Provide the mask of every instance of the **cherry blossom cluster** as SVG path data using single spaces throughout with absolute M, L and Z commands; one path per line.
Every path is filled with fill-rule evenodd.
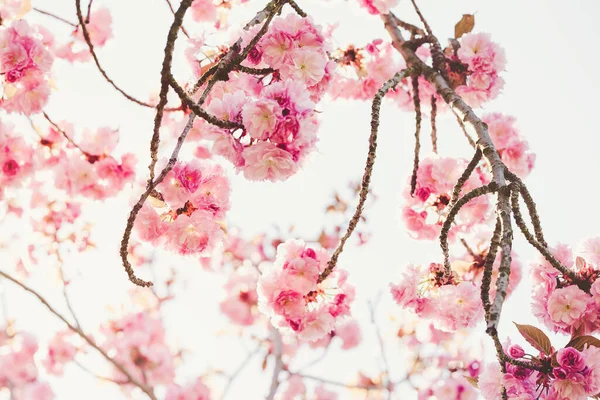
M 40 163 L 54 170 L 56 187 L 63 190 L 71 197 L 82 196 L 96 200 L 100 200 L 117 195 L 127 184 L 132 182 L 135 176 L 136 157 L 131 153 L 126 153 L 121 156 L 119 162 L 114 154 L 119 138 L 119 131 L 106 127 L 100 128 L 94 132 L 83 130 L 77 149 L 66 151 L 74 145 L 67 142 L 60 131 L 55 127 L 51 127 L 47 135 L 42 138 L 40 142 L 42 148 L 39 153 Z M 75 137 L 74 130 L 70 124 L 63 123 L 65 135 L 71 138 Z
M 509 399 L 522 399 L 527 398 L 545 400 L 584 400 L 597 395 L 600 391 L 600 348 L 586 345 L 581 351 L 569 346 L 558 351 L 554 360 L 547 355 L 541 355 L 541 361 L 551 366 L 543 371 L 532 370 L 526 367 L 506 364 L 506 373 L 502 373 L 499 363 L 487 364 L 478 379 L 478 386 L 485 400 L 501 400 L 502 387 L 505 387 Z M 531 357 L 518 345 L 508 346 L 508 353 L 515 359 L 526 362 Z
M 86 15 L 86 28 L 89 34 L 90 40 L 94 48 L 102 48 L 108 40 L 112 38 L 113 33 L 112 24 L 112 17 L 109 10 L 104 7 L 99 7 L 90 13 L 89 20 Z M 73 31 L 71 40 L 61 45 L 56 45 L 54 50 L 57 57 L 64 59 L 72 63 L 77 62 L 86 62 L 90 61 L 92 57 L 88 45 L 85 41 L 82 28 L 78 27 Z
M 428 269 L 409 264 L 402 274 L 402 278 L 398 284 L 390 284 L 391 293 L 397 304 L 401 307 L 410 309 L 421 318 L 431 319 L 437 329 L 451 332 L 463 328 L 472 327 L 482 319 L 483 311 L 478 287 L 472 282 L 460 280 L 454 272 L 448 273 L 441 264 L 431 263 Z
M 498 75 L 505 70 L 506 61 L 503 48 L 491 41 L 489 34 L 479 33 L 465 35 L 458 39 L 459 50 L 445 49 L 445 66 L 450 83 L 457 93 L 472 107 L 480 107 L 485 103 L 497 97 L 504 84 L 504 80 Z M 331 93 L 334 98 L 347 98 L 365 100 L 371 100 L 383 83 L 404 67 L 406 62 L 397 58 L 391 45 L 383 43 L 379 38 L 361 48 L 351 45 L 343 49 L 338 49 L 334 56 L 339 66 L 332 80 Z M 414 106 L 412 99 L 415 91 L 408 77 L 386 96 L 392 99 L 403 109 L 412 110 Z M 419 98 L 422 105 L 429 105 L 433 96 L 437 101 L 438 109 L 442 110 L 446 108 L 432 84 L 423 76 L 419 76 L 418 81 Z M 422 46 L 415 51 L 418 57 L 426 63 L 431 63 L 432 57 L 430 47 Z
M 165 396 L 165 400 L 211 400 L 211 394 L 209 389 L 203 382 L 200 378 L 184 386 L 182 386 L 175 384 L 168 384 L 167 391 Z
M 245 63 L 253 68 L 266 69 L 262 77 L 232 71 L 228 82 L 219 82 L 208 97 L 206 111 L 222 120 L 242 123 L 245 129 L 223 129 L 199 120 L 190 136 L 213 141 L 212 152 L 229 160 L 247 179 L 278 181 L 284 180 L 296 173 L 304 160 L 316 148 L 318 123 L 315 108 L 327 89 L 335 63 L 327 60 L 327 44 L 321 29 L 308 18 L 302 18 L 290 13 L 285 17 L 274 19 L 268 31 L 250 53 Z M 244 43 L 248 43 L 257 32 L 259 26 L 243 34 Z M 194 59 L 195 50 L 187 53 L 198 73 L 198 61 Z M 198 42 L 191 47 L 197 49 Z
M 32 27 L 24 20 L 13 21 L 10 27 L 0 27 L 0 74 L 3 78 L 0 82 L 2 86 L 2 96 L 0 100 L 0 107 L 10 113 L 18 113 L 28 115 L 40 112 L 48 100 L 51 89 L 49 79 L 54 58 L 44 42 L 42 36 L 36 28 Z
M 551 249 L 555 257 L 565 266 L 574 271 L 579 281 L 574 282 L 557 270 L 544 259 L 533 264 L 531 273 L 533 286 L 532 307 L 534 315 L 552 331 L 572 334 L 589 335 L 600 331 L 600 278 L 600 271 L 597 266 L 599 261 L 600 238 L 590 238 L 583 243 L 582 257 L 576 257 L 574 261 L 571 248 L 566 245 L 558 245 Z
M 25 14 L 31 10 L 31 5 L 29 1 L 17 0 L 4 0 L 0 5 L 0 18 L 4 21 L 8 21 L 16 19 L 21 19 Z
M 62 331 L 57 333 L 54 337 L 48 344 L 48 351 L 47 356 L 43 361 L 43 365 L 48 372 L 54 375 L 62 375 L 64 371 L 64 367 L 66 363 L 73 361 L 78 350 L 78 348 L 67 339 L 74 334 L 70 331 Z
M 328 251 L 308 247 L 304 242 L 297 240 L 288 240 L 278 246 L 275 262 L 266 265 L 258 282 L 259 309 L 270 317 L 272 324 L 286 334 L 296 334 L 300 340 L 313 341 L 321 339 L 332 331 L 336 322 L 341 318 L 350 315 L 350 305 L 354 298 L 354 287 L 347 283 L 347 272 L 338 268 L 322 282 L 318 282 L 320 275 L 326 267 L 329 259 Z
M 8 123 L 3 123 L 0 119 L 0 199 L 3 199 L 3 194 L 7 188 L 18 188 L 22 186 L 24 180 L 33 174 L 33 157 L 34 149 L 23 137 L 14 132 L 14 127 Z
M 423 159 L 420 163 L 417 175 L 416 189 L 412 197 L 408 186 L 404 192 L 405 202 L 402 209 L 402 218 L 408 231 L 414 239 L 427 240 L 433 240 L 439 237 L 445 217 L 446 206 L 449 204 L 454 185 L 469 162 L 464 159 L 434 155 Z M 473 226 L 487 222 L 492 210 L 492 204 L 486 196 L 481 196 L 474 199 L 461 208 L 455 220 L 456 225 L 450 232 L 452 238 L 458 232 L 470 230 Z M 477 167 L 463 187 L 464 192 L 480 187 L 488 180 L 482 168 Z
M 522 178 L 527 177 L 534 166 L 536 155 L 530 151 L 528 142 L 521 136 L 515 125 L 515 118 L 499 113 L 492 113 L 482 116 L 482 120 L 488 125 L 488 131 L 493 142 L 500 155 L 501 159 L 510 170 Z
M 244 326 L 252 325 L 260 315 L 258 311 L 258 297 L 256 289 L 259 276 L 258 272 L 254 267 L 246 266 L 242 266 L 232 273 L 224 287 L 228 296 L 220 302 L 220 310 L 234 323 Z
M 38 350 L 38 345 L 36 339 L 31 335 L 27 333 L 19 333 L 11 336 L 7 335 L 6 331 L 0 331 L 0 391 L 5 388 L 9 390 L 12 396 L 16 400 L 24 400 L 28 399 L 45 400 L 50 400 L 54 399 L 54 395 L 48 383 L 44 382 L 39 379 L 39 372 L 35 362 L 34 358 Z
M 100 329 L 106 339 L 101 343 L 101 347 L 106 351 L 114 355 L 114 359 L 121 363 L 135 378 L 147 383 L 152 386 L 160 384 L 169 384 L 173 382 L 175 372 L 174 357 L 166 343 L 165 331 L 161 320 L 153 317 L 143 311 L 138 313 L 129 314 L 118 320 L 111 321 Z M 118 381 L 128 380 L 121 372 L 115 369 L 114 376 Z
M 188 163 L 178 162 L 157 188 L 157 195 L 143 205 L 136 221 L 135 228 L 141 240 L 155 244 L 164 244 L 168 249 L 184 255 L 194 254 L 199 255 L 209 253 L 224 238 L 224 219 L 229 207 L 230 186 L 224 171 L 220 165 L 204 161 L 194 160 Z

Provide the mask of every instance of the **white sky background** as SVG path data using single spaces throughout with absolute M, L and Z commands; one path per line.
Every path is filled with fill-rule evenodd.
M 597 235 L 600 219 L 595 204 L 600 196 L 596 173 L 600 168 L 598 155 L 597 98 L 600 88 L 597 47 L 599 4 L 594 1 L 531 0 L 527 1 L 420 0 L 421 9 L 441 41 L 453 35 L 454 25 L 464 13 L 476 13 L 475 31 L 487 32 L 505 48 L 508 62 L 505 89 L 498 99 L 486 106 L 485 112 L 499 111 L 516 116 L 519 128 L 537 155 L 535 168 L 526 181 L 536 201 L 548 241 L 552 244 L 559 241 L 575 245 L 585 237 Z M 379 200 L 368 210 L 370 231 L 374 234 L 369 244 L 359 248 L 347 247 L 338 264 L 351 272 L 350 279 L 358 286 L 354 313 L 363 323 L 364 342 L 359 349 L 341 353 L 335 344 L 328 359 L 309 372 L 348 383 L 359 369 L 374 374 L 381 365 L 372 327 L 368 322 L 366 300 L 383 290 L 384 294 L 378 316 L 383 332 L 392 336 L 387 344 L 393 379 L 401 378 L 403 355 L 399 353 L 393 336 L 398 325 L 388 320 L 395 310 L 387 290 L 389 282 L 396 280 L 402 267 L 411 262 L 427 263 L 441 258 L 437 245 L 409 240 L 398 217 L 401 195 L 412 167 L 414 116 L 389 105 L 383 105 L 378 152 L 372 183 Z M 324 102 L 318 154 L 294 177 L 280 184 L 247 182 L 243 177 L 232 177 L 234 190 L 228 224 L 238 226 L 249 236 L 278 224 L 283 227 L 294 225 L 299 235 L 313 237 L 321 226 L 324 207 L 334 191 L 362 177 L 369 133 L 370 103 L 349 101 Z M 83 129 L 108 125 L 121 128 L 120 151 L 140 154 L 139 172 L 145 176 L 154 113 L 127 101 L 108 86 L 92 64 L 72 66 L 57 60 L 55 66 L 58 90 L 52 96 L 47 111 L 55 120 L 67 119 Z M 164 0 L 95 0 L 95 6 L 106 5 L 112 10 L 114 37 L 98 54 L 107 73 L 127 92 L 142 99 L 159 87 L 159 75 L 166 35 L 172 18 Z M 243 346 L 232 342 L 234 335 L 230 328 L 222 338 L 214 335 L 228 326 L 219 315 L 218 304 L 222 295 L 222 277 L 202 271 L 200 265 L 180 265 L 187 287 L 166 321 L 170 342 L 193 349 L 182 377 L 196 378 L 210 366 L 232 371 L 246 354 Z M 90 332 L 102 321 L 116 316 L 130 286 L 122 267 L 117 252 L 128 209 L 127 200 L 112 200 L 88 208 L 98 226 L 93 237 L 99 248 L 67 260 L 68 273 L 78 276 L 71 290 L 81 322 Z M 359 46 L 376 37 L 388 39 L 380 20 L 359 9 L 354 0 L 308 1 L 298 2 L 320 24 L 341 21 L 335 35 L 342 47 L 351 41 Z M 18 317 L 18 328 L 36 332 L 42 342 L 63 326 L 28 295 L 2 281 L 0 288 L 7 291 L 9 315 Z M 63 379 L 51 380 L 58 399 L 115 399 L 126 398 L 111 384 L 100 385 L 72 366 Z M 272 364 L 260 375 L 261 357 L 257 357 L 229 392 L 228 398 L 261 399 L 267 393 Z M 527 272 L 520 289 L 504 306 L 501 338 L 517 335 L 510 321 L 537 324 L 530 316 Z M 439 153 L 469 157 L 471 150 L 451 117 L 442 115 L 438 120 Z M 38 289 L 59 309 L 67 314 L 52 267 L 39 265 L 30 284 Z M 75 21 L 74 0 L 33 0 L 33 5 Z M 70 27 L 40 15 L 29 15 L 30 20 L 42 23 L 54 31 L 58 41 L 68 38 Z M 515 249 L 524 263 L 536 255 L 515 231 Z M 418 22 L 408 0 L 403 0 L 396 12 L 402 19 Z M 245 21 L 267 2 L 255 0 L 248 3 L 239 19 Z M 166 254 L 160 257 L 157 270 L 180 260 Z M 10 269 L 10 254 L 0 252 L 0 267 Z M 224 380 L 214 379 L 214 392 L 219 394 Z M 91 363 L 99 373 L 107 373 L 103 363 Z M 170 153 L 173 143 L 163 144 L 164 154 Z M 176 75 L 182 80 L 188 77 L 183 69 Z M 428 138 L 428 124 L 425 120 L 423 138 Z M 566 337 L 554 344 L 565 344 Z

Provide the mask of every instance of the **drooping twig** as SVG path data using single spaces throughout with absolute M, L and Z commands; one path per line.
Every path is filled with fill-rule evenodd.
M 294 0 L 287 0 L 288 4 L 292 7 L 297 14 L 302 17 L 307 17 L 307 15 L 298 5 Z
M 505 172 L 508 179 L 514 182 L 517 182 L 519 190 L 528 210 L 532 223 L 534 227 L 534 231 L 536 238 L 543 247 L 549 247 L 544 237 L 543 231 L 541 226 L 541 222 L 538 214 L 536 205 L 529 191 L 526 186 L 518 176 L 511 172 L 507 169 Z
M 154 122 L 153 135 L 150 144 L 150 151 L 151 161 L 149 167 L 149 177 L 147 183 L 147 188 L 151 185 L 155 177 L 155 168 L 158 158 L 158 150 L 160 142 L 160 129 L 165 106 L 166 106 L 170 80 L 173 52 L 179 29 L 182 25 L 186 11 L 190 7 L 193 0 L 182 0 L 178 9 L 174 14 L 174 19 L 169 30 L 165 47 L 161 73 L 161 86 L 159 96 L 159 101 L 156 107 L 156 112 Z
M 472 190 L 459 199 L 450 210 L 442 226 L 440 237 L 440 243 L 444 257 L 444 265 L 447 272 L 451 272 L 451 268 L 449 258 L 448 235 L 449 231 L 456 216 L 462 207 L 475 198 L 486 194 L 496 192 L 498 188 L 492 183 L 479 187 Z
M 437 100 L 435 96 L 432 96 L 431 99 L 431 120 L 430 118 L 431 124 L 431 133 L 432 149 L 434 153 L 437 153 L 437 129 L 436 125 L 437 109 Z
M 411 177 L 411 188 L 410 193 L 412 197 L 416 189 L 418 168 L 419 166 L 420 141 L 421 119 L 421 112 L 419 95 L 419 91 L 418 76 L 413 76 L 412 79 L 413 96 L 413 100 L 415 111 L 415 142 L 413 164 L 413 169 Z
M 274 398 L 280 383 L 279 376 L 284 367 L 282 358 L 283 352 L 283 344 L 281 336 L 279 332 L 275 327 L 271 327 L 272 334 L 274 347 L 274 351 L 273 354 L 275 361 L 274 369 L 272 377 L 268 397 L 267 395 L 267 400 L 273 400 Z
M 400 83 L 401 80 L 411 75 L 412 69 L 406 69 L 397 73 L 382 86 L 373 99 L 371 114 L 371 133 L 369 139 L 369 147 L 365 169 L 361 183 L 361 187 L 359 195 L 359 200 L 354 214 L 350 221 L 347 229 L 345 233 L 330 259 L 328 265 L 319 277 L 318 281 L 321 282 L 329 276 L 335 267 L 339 256 L 343 250 L 345 243 L 352 234 L 362 214 L 363 208 L 367 198 L 371 176 L 376 155 L 378 127 L 379 127 L 379 118 L 381 103 L 384 96 L 391 90 Z
M 484 268 L 481 286 L 481 297 L 482 303 L 485 313 L 485 318 L 486 324 L 489 319 L 489 314 L 491 305 L 490 300 L 490 289 L 493 270 L 493 265 L 496 259 L 497 251 L 500 245 L 500 238 L 502 226 L 500 219 L 497 217 L 495 228 L 491 238 L 489 248 L 484 263 Z
M 464 185 L 469 178 L 479 162 L 481 160 L 482 154 L 478 147 L 475 152 L 473 157 L 467 166 L 465 170 L 461 176 L 458 180 L 454 187 L 447 209 L 451 209 L 454 205 L 458 199 Z
M 99 352 L 106 360 L 112 364 L 122 373 L 126 376 L 131 383 L 141 389 L 150 399 L 157 400 L 151 389 L 137 379 L 118 361 L 109 356 L 106 351 L 100 347 L 86 334 L 79 328 L 70 323 L 63 315 L 58 312 L 38 293 L 7 273 L 0 270 L 0 275 L 19 286 L 26 291 L 32 294 L 53 314 L 65 323 L 70 330 L 77 334 L 93 348 Z
M 406 22 L 396 17 L 398 16 L 393 15 L 393 19 L 394 18 L 397 25 L 402 28 L 408 31 L 413 35 L 427 36 L 427 33 L 422 29 L 412 24 Z
M 236 70 L 245 73 L 255 75 L 266 75 L 271 73 L 275 71 L 271 68 L 260 68 L 260 69 L 248 67 L 246 66 L 240 65 L 236 67 Z
M 81 27 L 85 42 L 88 46 L 89 50 L 96 65 L 98 69 L 106 81 L 115 89 L 119 92 L 126 98 L 131 101 L 139 105 L 150 108 L 155 108 L 155 106 L 146 102 L 140 100 L 130 95 L 118 86 L 116 84 L 108 75 L 101 65 L 98 58 L 96 53 L 84 20 L 81 9 L 81 0 L 75 0 L 78 19 L 79 23 L 79 27 Z M 166 110 L 172 111 L 180 109 L 179 107 L 175 108 L 170 108 Z
M 33 10 L 41 14 L 48 16 L 57 20 L 65 23 L 75 28 L 77 27 L 77 24 L 73 23 L 62 17 L 56 15 L 47 11 L 39 9 L 34 7 Z

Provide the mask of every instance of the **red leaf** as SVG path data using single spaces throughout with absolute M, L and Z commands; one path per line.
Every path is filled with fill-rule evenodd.
M 521 325 L 513 322 L 517 328 L 519 332 L 529 344 L 533 346 L 534 348 L 547 355 L 552 354 L 552 346 L 549 338 L 540 329 L 530 325 Z
M 592 336 L 580 336 L 575 338 L 574 338 L 564 347 L 572 347 L 580 351 L 584 350 L 584 345 L 594 346 L 600 348 L 600 340 Z

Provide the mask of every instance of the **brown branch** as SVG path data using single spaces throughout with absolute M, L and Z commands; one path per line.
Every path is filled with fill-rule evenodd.
M 119 362 L 108 355 L 107 352 L 100 347 L 86 334 L 79 328 L 70 323 L 67 319 L 58 312 L 38 293 L 7 273 L 0 270 L 0 275 L 19 286 L 24 290 L 32 294 L 53 314 L 65 323 L 70 330 L 77 334 L 93 348 L 99 352 L 106 360 L 112 364 L 122 373 L 128 378 L 131 383 L 139 388 L 151 399 L 156 400 L 155 396 L 151 389 L 138 380 Z
M 159 102 L 156 108 L 156 113 L 154 121 L 153 135 L 151 140 L 150 147 L 151 162 L 148 168 L 150 173 L 147 183 L 147 187 L 151 186 L 155 176 L 155 168 L 158 158 L 158 150 L 160 142 L 160 128 L 162 123 L 162 119 L 165 107 L 167 103 L 167 98 L 169 87 L 169 79 L 171 75 L 171 67 L 175 43 L 179 29 L 182 25 L 186 11 L 190 7 L 193 0 L 182 0 L 178 10 L 174 14 L 174 19 L 169 30 L 165 47 L 161 73 L 161 86 L 159 96 Z
M 299 16 L 303 17 L 307 17 L 307 15 L 298 5 L 294 0 L 288 0 L 287 2 L 294 10 Z
M 271 68 L 260 68 L 260 69 L 248 67 L 243 65 L 238 65 L 235 70 L 245 73 L 255 75 L 267 75 L 274 72 L 275 70 Z
M 497 251 L 500 245 L 500 238 L 502 226 L 500 219 L 497 217 L 495 228 L 490 243 L 487 255 L 486 256 L 484 264 L 484 268 L 481 286 L 481 297 L 482 303 L 485 313 L 485 318 L 486 324 L 489 320 L 490 316 L 489 316 L 491 304 L 490 301 L 490 289 L 493 270 L 493 265 L 496 259 Z
M 519 190 L 528 210 L 534 229 L 535 236 L 542 246 L 548 247 L 547 241 L 545 241 L 540 219 L 538 214 L 536 205 L 531 195 L 526 186 L 518 176 L 506 169 L 505 173 L 508 179 L 512 181 L 517 183 Z
M 425 28 L 425 32 L 426 31 L 428 35 L 433 35 L 432 32 L 432 31 L 428 23 L 422 14 L 420 10 L 415 1 L 416 0 L 411 0 L 412 3 L 414 8 Z
M 69 21 L 66 19 L 49 12 L 44 10 L 39 9 L 34 7 L 33 10 L 41 14 L 48 16 L 72 26 L 72 27 L 77 28 L 78 25 Z
M 472 190 L 459 199 L 450 210 L 442 226 L 440 237 L 440 243 L 444 257 L 444 265 L 447 272 L 450 273 L 451 269 L 449 257 L 448 234 L 454 220 L 460 209 L 473 199 L 482 195 L 492 193 L 497 191 L 496 185 L 492 183 L 479 187 Z
M 481 159 L 482 154 L 479 148 L 477 148 L 472 159 L 467 166 L 465 170 L 455 185 L 452 193 L 451 198 L 447 207 L 452 208 L 458 199 L 462 189 L 464 185 L 474 170 Z
M 119 92 L 126 98 L 131 101 L 139 105 L 150 108 L 156 108 L 156 106 L 140 100 L 130 95 L 118 86 L 116 84 L 107 74 L 105 70 L 101 66 L 93 45 L 82 14 L 81 7 L 81 0 L 75 0 L 78 20 L 86 43 L 92 56 L 97 68 L 107 82 L 115 89 Z M 175 108 L 168 108 L 167 111 L 175 111 L 180 109 L 180 107 Z
M 87 9 L 87 13 L 85 21 L 85 24 L 89 24 L 90 23 L 91 7 L 92 9 L 93 0 L 89 0 L 88 6 Z
M 421 121 L 421 112 L 419 94 L 418 75 L 412 76 L 413 99 L 415 111 L 415 143 L 413 163 L 413 169 L 411 179 L 411 186 L 410 193 L 412 197 L 416 189 L 418 168 L 419 166 L 420 139 Z
M 476 149 L 478 147 L 476 143 L 467 131 L 465 126 L 459 115 L 453 110 L 452 110 L 461 129 L 464 135 L 468 141 L 471 146 L 472 147 Z
M 328 265 L 319 277 L 318 282 L 322 282 L 332 272 L 336 265 L 338 257 L 342 253 L 345 243 L 352 234 L 358 223 L 362 214 L 363 208 L 367 198 L 371 176 L 375 160 L 376 152 L 380 109 L 382 100 L 385 95 L 399 84 L 401 80 L 411 75 L 413 71 L 410 69 L 406 69 L 397 73 L 382 86 L 375 96 L 372 103 L 371 118 L 371 133 L 369 139 L 369 148 L 359 196 L 359 200 L 354 214 L 350 221 L 347 229 L 345 233 L 330 259 Z
M 437 153 L 437 129 L 436 125 L 437 109 L 437 101 L 435 96 L 431 96 L 431 114 L 430 118 L 431 124 L 431 133 L 432 149 L 434 153 Z
M 412 36 L 413 35 L 416 35 L 427 36 L 427 33 L 422 29 L 414 25 L 401 20 L 394 15 L 392 13 L 392 16 L 395 20 L 396 24 L 400 27 L 410 32 Z

